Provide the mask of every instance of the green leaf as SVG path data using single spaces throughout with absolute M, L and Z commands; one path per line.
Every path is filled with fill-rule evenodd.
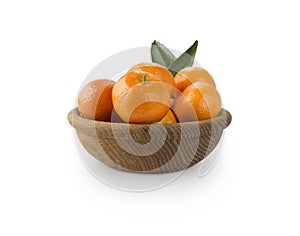
M 176 60 L 176 58 L 168 48 L 156 41 L 155 40 L 152 44 L 151 49 L 151 54 L 152 62 L 157 63 L 163 66 L 168 67 Z
M 168 66 L 168 68 L 173 75 L 174 76 L 181 70 L 187 67 L 189 67 L 193 66 L 194 60 L 196 54 L 198 43 L 198 41 L 196 40 L 193 45 L 177 58 L 173 63 Z

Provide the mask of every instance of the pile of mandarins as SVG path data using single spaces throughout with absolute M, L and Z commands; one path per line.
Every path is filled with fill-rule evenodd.
M 156 63 L 141 63 L 129 69 L 127 73 L 119 78 L 117 82 L 110 80 L 104 79 L 92 81 L 83 88 L 80 93 L 78 99 L 78 109 L 81 116 L 85 118 L 99 121 L 147 124 L 157 122 L 165 124 L 210 119 L 219 115 L 221 108 L 221 99 L 212 76 L 208 72 L 202 68 L 196 67 L 191 67 L 185 68 L 178 72 L 174 78 L 170 71 L 166 68 Z

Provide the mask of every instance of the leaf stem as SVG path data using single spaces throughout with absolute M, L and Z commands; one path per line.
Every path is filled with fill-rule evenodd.
M 150 82 L 147 78 L 145 74 L 144 76 L 141 80 L 142 84 L 149 84 L 149 82 Z

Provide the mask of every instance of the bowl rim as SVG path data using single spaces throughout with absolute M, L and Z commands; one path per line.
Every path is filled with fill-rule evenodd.
M 232 118 L 231 113 L 227 110 L 223 108 L 222 107 L 219 116 L 215 117 L 211 119 L 196 121 L 184 122 L 168 124 L 155 123 L 151 124 L 139 124 L 123 123 L 119 123 L 100 121 L 84 118 L 79 114 L 78 107 L 77 107 L 73 109 L 68 113 L 68 120 L 71 126 L 73 126 L 75 129 L 80 128 L 87 128 L 104 127 L 108 127 L 114 126 L 117 128 L 124 128 L 129 126 L 133 128 L 141 129 L 147 127 L 149 128 L 151 125 L 156 124 L 162 125 L 166 127 L 167 128 L 178 128 L 184 126 L 201 125 L 199 126 L 205 125 L 203 126 L 208 125 L 216 123 L 220 123 L 222 124 L 222 128 L 224 129 L 230 125 Z

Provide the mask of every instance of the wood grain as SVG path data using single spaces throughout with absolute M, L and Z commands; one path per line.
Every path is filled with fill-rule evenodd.
M 75 128 L 80 141 L 87 151 L 94 157 L 109 166 L 120 170 L 143 173 L 164 173 L 182 170 L 194 165 L 204 159 L 215 148 L 219 141 L 223 131 L 231 122 L 232 117 L 230 113 L 224 109 L 222 109 L 219 116 L 210 120 L 180 123 L 174 124 L 135 124 L 115 123 L 96 121 L 83 118 L 79 115 L 77 107 L 68 114 L 69 123 Z M 150 134 L 150 128 L 152 136 Z M 150 152 L 150 154 L 144 155 Z

